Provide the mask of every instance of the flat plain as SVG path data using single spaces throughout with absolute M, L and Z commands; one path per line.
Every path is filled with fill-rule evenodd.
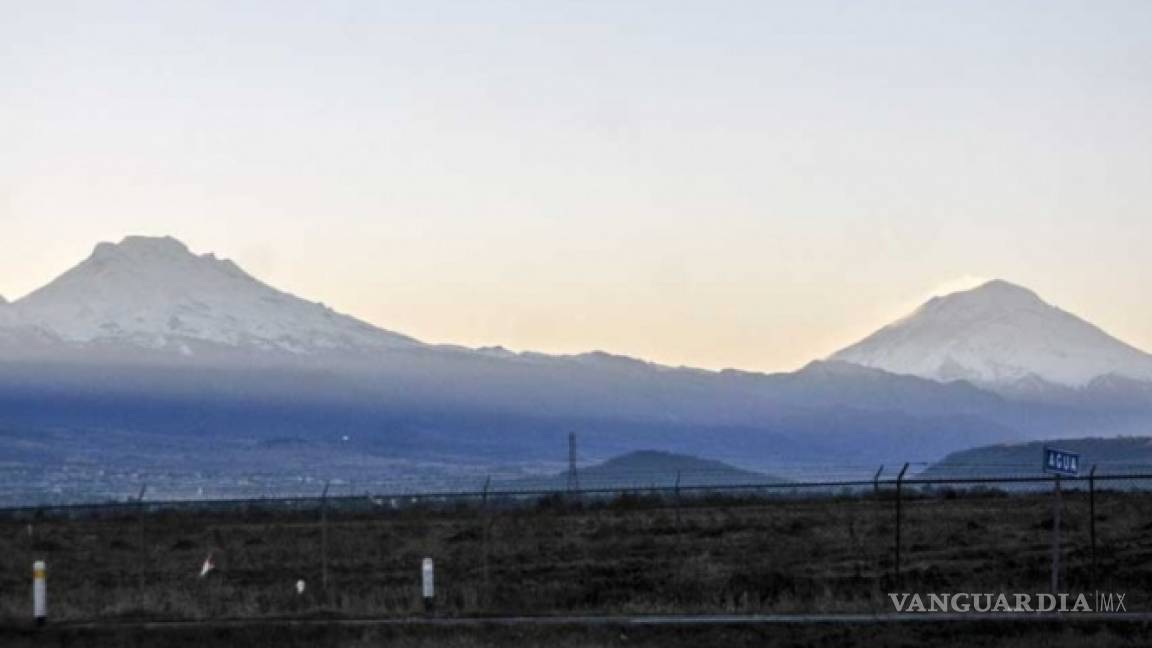
M 141 638 L 128 629 L 83 630 L 60 627 L 75 622 L 252 619 L 255 626 L 151 633 L 144 645 L 198 645 L 219 634 L 220 645 L 286 645 L 319 631 L 338 645 L 638 645 L 699 645 L 724 636 L 727 643 L 764 645 L 767 635 L 813 645 L 845 645 L 846 637 L 890 637 L 888 644 L 958 641 L 972 632 L 988 632 L 990 639 L 1016 638 L 1010 645 L 1123 645 L 1122 638 L 1146 636 L 1145 624 L 1113 622 L 982 622 L 818 627 L 633 629 L 564 627 L 388 628 L 282 630 L 259 622 L 292 619 L 586 615 L 809 613 L 892 613 L 888 592 L 1047 592 L 1051 575 L 1053 506 L 1051 494 L 944 491 L 906 495 L 902 505 L 900 574 L 895 572 L 895 507 L 892 492 L 801 498 L 718 494 L 682 499 L 633 495 L 584 501 L 557 496 L 526 502 L 429 502 L 397 509 L 353 510 L 334 501 L 323 514 L 317 506 L 290 512 L 256 504 L 219 510 L 132 512 L 131 507 L 66 516 L 26 512 L 0 521 L 0 636 L 6 644 L 132 645 Z M 1149 611 L 1146 591 L 1152 579 L 1152 497 L 1140 492 L 1103 491 L 1096 494 L 1096 546 L 1094 567 L 1086 492 L 1067 492 L 1063 495 L 1061 590 L 1125 592 L 1128 612 Z M 50 620 L 47 630 L 31 630 L 30 580 L 33 559 L 48 562 Z M 428 556 L 436 562 L 436 596 L 433 612 L 426 612 L 420 589 L 420 562 Z M 199 576 L 208 557 L 215 568 Z

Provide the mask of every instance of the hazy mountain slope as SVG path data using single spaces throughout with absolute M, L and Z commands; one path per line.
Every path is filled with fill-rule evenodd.
M 644 430 L 651 448 L 663 429 L 667 448 L 708 448 L 706 430 L 731 431 L 727 445 L 734 449 L 747 442 L 781 456 L 813 453 L 850 456 L 857 451 L 932 454 L 970 445 L 974 433 L 977 442 L 1020 437 L 1020 431 L 995 419 L 1010 406 L 991 396 L 983 407 L 967 385 L 941 385 L 920 379 L 879 374 L 873 396 L 853 389 L 851 378 L 823 381 L 806 389 L 796 384 L 806 378 L 725 375 L 641 367 L 613 371 L 560 359 L 543 362 L 497 360 L 466 354 L 396 352 L 376 367 L 336 371 L 285 366 L 244 368 L 50 363 L 0 363 L 0 422 L 19 416 L 23 424 L 168 430 L 178 434 L 209 434 L 236 429 L 255 437 L 281 435 L 285 425 L 308 435 L 327 435 L 337 420 L 360 436 L 410 430 L 404 448 L 418 448 L 420 434 L 441 439 L 436 452 L 447 452 L 454 441 L 460 448 L 484 445 L 494 452 L 536 452 L 530 431 L 559 430 L 578 421 L 577 431 L 602 431 L 603 452 L 637 449 L 637 431 Z M 915 405 L 918 392 L 934 394 L 925 407 Z M 792 439 L 786 443 L 766 441 L 768 437 Z
M 861 341 L 832 355 L 831 359 L 942 381 L 965 380 L 980 385 L 1011 390 L 1020 383 L 1037 380 L 1063 386 L 1082 387 L 1099 377 L 1112 374 L 1140 380 L 1152 380 L 1152 356 L 1114 338 L 1092 324 L 1044 302 L 1032 291 L 1003 281 L 993 281 L 977 288 L 930 300 L 907 317 L 885 327 Z
M 976 477 L 1012 475 L 1022 476 L 1043 475 L 1042 465 L 1043 449 L 1046 445 L 1081 454 L 1081 472 L 1086 475 L 1093 465 L 1097 466 L 1097 475 L 1152 474 L 1152 436 L 1109 438 L 1057 438 L 1045 441 L 988 445 L 954 452 L 932 465 L 918 476 L 928 478 Z M 1116 487 L 1108 482 L 1102 482 L 1101 488 Z M 1152 480 L 1148 480 L 1142 487 L 1152 489 Z

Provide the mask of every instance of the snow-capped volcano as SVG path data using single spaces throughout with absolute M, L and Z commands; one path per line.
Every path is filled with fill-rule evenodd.
M 77 344 L 120 344 L 192 354 L 199 345 L 208 344 L 308 355 L 324 351 L 407 347 L 421 344 L 411 338 L 392 333 L 273 288 L 248 275 L 235 264 L 210 254 L 196 255 L 177 239 L 131 236 L 116 244 L 101 242 L 87 259 L 37 291 L 4 306 L 0 314 L 0 328 L 46 340 Z
M 1079 388 L 1102 376 L 1117 375 L 1140 380 L 1152 380 L 1152 356 L 1125 343 L 1093 325 L 1046 302 L 1028 289 L 998 279 L 973 289 L 931 299 L 908 316 L 885 327 L 861 341 L 832 355 L 829 359 L 848 362 L 889 371 L 943 381 L 963 379 L 984 386 L 1009 390 L 1033 380 Z
M 230 261 L 208 254 L 194 254 L 176 238 L 129 236 L 119 243 L 99 243 L 89 257 L 37 291 L 9 303 L 0 302 L 0 359 L 61 352 L 67 357 L 76 349 L 110 350 L 120 358 L 144 349 L 168 355 L 216 358 L 221 350 L 230 358 L 234 350 L 303 358 L 341 352 L 351 358 L 372 359 L 374 350 L 443 350 L 372 325 L 265 285 Z M 1152 382 L 1152 356 L 1114 338 L 1092 325 L 1043 301 L 1029 290 L 1003 281 L 993 281 L 975 289 L 932 299 L 908 316 L 828 358 L 834 360 L 945 382 L 960 379 L 997 390 L 1019 390 L 1031 384 L 1080 387 L 1106 375 Z M 497 354 L 481 351 L 470 355 L 530 363 L 537 355 Z M 604 366 L 600 353 L 572 359 L 577 366 L 594 359 Z
M 128 467 L 167 465 L 179 470 L 253 469 L 251 464 L 218 450 L 289 437 L 307 442 L 300 459 L 321 464 L 349 437 L 356 467 L 369 454 L 436 464 L 457 456 L 463 463 L 547 460 L 572 430 L 580 430 L 582 447 L 606 456 L 654 446 L 694 454 L 725 446 L 728 457 L 762 456 L 771 460 L 881 462 L 934 457 L 969 446 L 1046 436 L 1144 432 L 1152 418 L 1152 384 L 1120 376 L 1152 376 L 1152 359 L 1018 287 L 1001 282 L 931 301 L 912 315 L 835 356 L 849 363 L 815 363 L 795 373 L 769 375 L 666 367 L 601 353 L 561 356 L 423 344 L 274 289 L 213 254 L 193 254 L 175 239 L 130 237 L 117 244 L 101 243 L 89 257 L 44 287 L 0 309 L 0 430 L 27 430 L 27 436 L 0 435 L 0 457 L 23 456 L 35 448 L 33 462 L 65 464 L 79 456 L 86 465 Z M 929 381 L 963 377 L 982 383 L 1036 375 L 1036 383 L 1105 384 L 1106 390 L 1075 390 L 1069 398 L 1009 399 L 965 383 Z M 296 464 L 273 456 L 260 466 L 297 476 Z

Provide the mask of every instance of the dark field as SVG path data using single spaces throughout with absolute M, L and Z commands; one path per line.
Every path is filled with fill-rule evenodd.
M 463 629 L 449 628 L 346 628 L 312 627 L 306 629 L 262 626 L 234 629 L 191 629 L 175 631 L 98 630 L 94 631 L 47 629 L 43 631 L 0 629 L 0 643 L 7 648 L 76 648 L 135 647 L 212 648 L 224 646 L 242 648 L 364 648 L 384 646 L 399 648 L 455 648 L 521 646 L 545 646 L 549 648 L 633 647 L 672 648 L 728 647 L 732 646 L 837 648 L 847 646 L 899 648 L 945 647 L 1100 648 L 1147 646 L 1152 628 L 1137 623 L 955 622 L 815 626 L 811 625 L 628 628 L 567 626 L 520 628 L 489 626 Z
M 948 492 L 904 497 L 902 577 L 894 576 L 895 515 L 892 494 L 828 498 L 694 498 L 677 507 L 668 499 L 627 496 L 611 501 L 581 503 L 552 498 L 519 508 L 440 505 L 373 513 L 327 512 L 328 588 L 323 587 L 324 532 L 319 511 L 167 512 L 71 520 L 51 518 L 0 521 L 0 625 L 0 645 L 20 645 L 38 635 L 29 634 L 31 564 L 36 558 L 47 561 L 51 621 L 303 617 L 401 617 L 423 614 L 419 566 L 424 555 L 436 559 L 437 616 L 582 614 L 894 612 L 886 592 L 1047 592 L 1051 555 L 1052 496 Z M 324 631 L 325 639 L 296 644 L 273 629 L 166 630 L 162 644 L 121 631 L 46 630 L 35 645 L 327 645 L 446 645 L 696 645 L 722 643 L 844 645 L 847 637 L 886 637 L 880 645 L 972 645 L 961 638 L 972 632 L 988 634 L 984 645 L 1033 645 L 1115 645 L 1146 634 L 1147 627 L 1131 622 L 993 622 L 812 627 L 788 626 L 693 629 L 537 628 L 379 628 Z M 1152 612 L 1146 593 L 1152 583 L 1152 497 L 1141 493 L 1097 492 L 1097 569 L 1092 571 L 1087 493 L 1064 493 L 1062 591 L 1124 591 L 1128 612 Z M 218 569 L 205 578 L 198 578 L 201 563 L 212 552 Z M 299 597 L 293 589 L 298 578 L 307 581 L 306 593 Z M 289 635 L 305 638 L 315 627 Z

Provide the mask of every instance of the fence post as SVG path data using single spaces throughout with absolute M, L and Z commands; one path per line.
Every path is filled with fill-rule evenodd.
M 328 577 L 328 533 L 327 510 L 327 495 L 330 484 L 330 480 L 326 480 L 321 496 L 321 511 L 322 577 L 322 586 L 326 602 L 329 598 Z
M 1050 589 L 1051 593 L 1055 595 L 1058 591 L 1059 584 L 1061 532 L 1061 475 L 1057 474 L 1054 477 L 1054 484 L 1052 554 L 1051 580 Z
M 1091 572 L 1091 580 L 1090 587 L 1094 589 L 1097 583 L 1096 531 L 1095 498 L 1094 478 L 1097 466 L 1094 463 L 1089 472 L 1089 497 L 1090 519 L 1090 550 Z
M 488 506 L 488 498 L 491 479 L 489 475 L 484 482 L 482 497 L 482 516 L 483 532 L 482 536 L 483 546 L 483 581 L 484 595 L 486 602 L 490 602 L 491 596 L 489 559 L 490 553 L 490 536 L 491 516 Z
M 44 560 L 36 560 L 33 565 L 33 611 L 35 622 L 38 626 L 45 625 L 47 616 L 46 581 L 46 566 Z
M 433 559 L 429 557 L 425 557 L 422 562 L 421 568 L 422 584 L 422 596 L 426 613 L 430 613 L 434 612 L 434 566 Z
M 896 479 L 896 504 L 895 511 L 896 515 L 895 534 L 895 577 L 898 582 L 901 575 L 901 536 L 902 514 L 902 485 L 904 476 L 910 464 L 906 463 L 903 466 Z
M 884 468 L 884 464 L 881 464 L 876 472 L 874 476 L 873 482 L 874 490 L 874 495 L 879 495 L 879 479 L 882 473 Z

